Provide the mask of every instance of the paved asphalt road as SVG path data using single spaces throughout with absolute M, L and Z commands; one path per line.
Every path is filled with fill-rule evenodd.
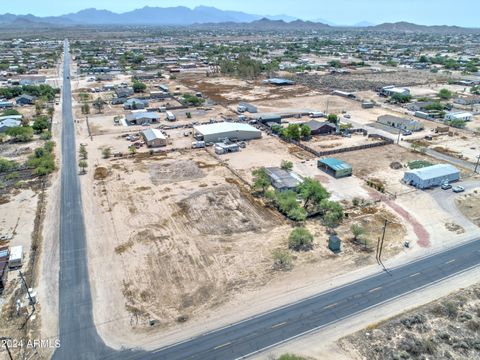
M 75 135 L 72 111 L 68 43 L 65 43 L 64 79 L 63 83 L 62 130 L 61 198 L 60 225 L 60 258 L 59 299 L 59 327 L 61 347 L 54 354 L 53 359 L 98 359 L 113 353 L 111 349 L 108 349 L 98 335 L 94 326 L 92 314 L 92 302 L 88 275 L 85 231 L 77 163 L 77 151 L 75 141 Z
M 93 322 L 91 296 L 88 277 L 87 265 L 86 242 L 76 158 L 76 150 L 72 115 L 68 60 L 68 48 L 66 46 L 64 72 L 63 100 L 62 169 L 60 239 L 60 333 L 61 347 L 54 355 L 54 359 L 158 359 L 170 360 L 191 359 L 206 360 L 215 359 L 222 360 L 237 359 L 291 338 L 307 333 L 418 289 L 479 265 L 480 261 L 480 239 L 457 247 L 372 276 L 243 321 L 171 346 L 148 352 L 123 350 L 117 351 L 107 348 L 98 335 Z

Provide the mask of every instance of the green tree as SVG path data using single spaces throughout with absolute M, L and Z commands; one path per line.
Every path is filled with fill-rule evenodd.
M 33 130 L 37 133 L 40 133 L 49 128 L 49 121 L 47 117 L 42 116 L 37 118 L 36 118 L 32 126 Z
M 290 249 L 297 251 L 307 251 L 312 249 L 313 245 L 313 236 L 307 229 L 302 227 L 298 227 L 293 230 L 290 234 L 288 240 L 288 245 Z
M 252 172 L 253 178 L 253 189 L 261 193 L 265 193 L 265 192 L 271 184 L 267 173 L 265 168 L 261 166 L 261 168 L 253 170 Z
M 282 160 L 281 163 L 281 169 L 285 170 L 286 171 L 291 171 L 293 168 L 293 162 L 286 160 Z
M 85 145 L 84 144 L 80 144 L 79 152 L 81 159 L 83 159 L 84 160 L 88 158 L 88 153 Z
M 84 160 L 80 160 L 78 164 L 78 165 L 82 170 L 82 174 L 85 174 L 86 173 L 86 169 L 88 165 L 87 163 L 88 162 Z
M 329 114 L 327 118 L 327 121 L 334 124 L 337 124 L 339 120 L 338 116 L 335 114 Z
M 136 154 L 137 151 L 135 146 L 131 145 L 129 148 L 129 152 L 131 156 L 132 154 L 132 156 Z
M 297 201 L 297 195 L 294 191 L 288 190 L 285 191 L 277 192 L 276 201 L 279 210 L 285 214 L 287 214 L 292 210 L 299 207 L 299 205 Z
M 133 89 L 135 93 L 141 93 L 145 91 L 147 87 L 146 84 L 143 83 L 138 81 L 134 81 L 133 84 Z
M 361 236 L 365 234 L 365 231 L 364 227 L 359 224 L 352 224 L 350 228 L 351 232 L 352 232 L 353 238 L 354 241 L 358 241 Z
M 98 113 L 101 113 L 104 107 L 105 103 L 99 96 L 93 103 L 94 108 L 96 108 Z
M 86 103 L 81 106 L 81 108 L 82 114 L 86 114 L 86 115 L 90 114 L 90 108 L 89 104 Z
M 309 138 L 311 135 L 311 128 L 308 126 L 303 124 L 300 127 L 300 131 L 302 139 L 303 138 Z
M 322 210 L 323 216 L 323 221 L 326 226 L 332 229 L 336 227 L 340 224 L 343 219 L 344 215 L 343 208 L 338 202 L 332 201 L 326 199 L 321 202 L 320 206 Z
M 299 192 L 304 202 L 304 208 L 308 211 L 313 212 L 317 211 L 322 201 L 329 198 L 331 196 L 328 192 L 317 180 L 310 178 L 305 178 L 303 183 L 299 186 Z
M 20 127 L 15 127 L 9 128 L 5 131 L 6 135 L 12 137 L 14 141 L 19 142 L 27 142 L 32 140 L 33 136 L 33 130 L 31 127 L 27 127 L 19 126 Z

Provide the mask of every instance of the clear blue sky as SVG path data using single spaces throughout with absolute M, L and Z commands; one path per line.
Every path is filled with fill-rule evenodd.
M 1 0 L 0 13 L 24 14 L 29 13 L 40 16 L 59 15 L 92 7 L 99 9 L 106 9 L 117 12 L 123 12 L 146 6 L 158 6 L 163 7 L 184 5 L 191 8 L 199 5 L 214 6 L 221 9 L 230 10 L 236 10 L 263 15 L 271 15 L 284 14 L 305 19 L 317 19 L 321 18 L 339 24 L 353 24 L 360 21 L 369 21 L 374 23 L 406 21 L 429 25 L 435 24 L 442 25 L 455 25 L 471 27 L 479 27 L 480 1 L 476 0 L 316 0 L 84 0 L 80 1 L 58 0 L 51 0 L 45 1 L 33 0 L 15 1 Z

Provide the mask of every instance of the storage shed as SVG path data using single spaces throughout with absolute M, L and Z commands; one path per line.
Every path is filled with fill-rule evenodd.
M 341 252 L 341 241 L 339 237 L 337 235 L 333 234 L 331 235 L 330 235 L 328 243 L 328 248 L 333 252 L 336 254 L 340 252 Z
M 326 158 L 318 160 L 317 167 L 322 170 L 336 178 L 340 178 L 350 176 L 352 175 L 352 166 L 341 160 L 334 158 Z
M 261 131 L 248 124 L 243 123 L 222 122 L 218 123 L 194 126 L 194 129 L 197 139 L 212 143 L 221 142 L 226 139 L 248 140 L 261 138 Z
M 143 131 L 142 132 L 142 138 L 143 136 L 145 142 L 148 147 L 157 147 L 166 146 L 167 144 L 167 139 L 163 133 L 160 130 L 156 129 L 147 129 Z
M 449 164 L 440 164 L 413 170 L 405 172 L 403 180 L 407 185 L 411 185 L 416 187 L 420 189 L 424 189 L 432 187 L 438 186 L 447 181 L 450 182 L 458 181 L 460 178 L 460 170 Z

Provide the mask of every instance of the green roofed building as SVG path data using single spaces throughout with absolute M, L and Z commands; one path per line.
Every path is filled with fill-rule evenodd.
M 318 160 L 317 164 L 318 168 L 335 177 L 336 178 L 340 178 L 350 176 L 352 175 L 352 166 L 341 160 L 334 158 L 325 158 Z

